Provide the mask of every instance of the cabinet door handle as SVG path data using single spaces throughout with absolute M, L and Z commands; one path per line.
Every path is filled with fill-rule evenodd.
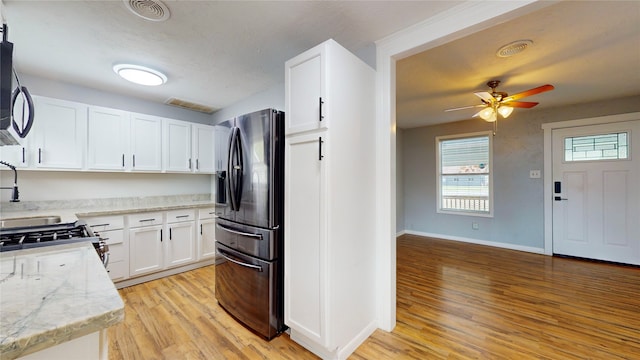
M 22 162 L 25 163 L 26 163 L 25 148 L 26 147 L 22 147 Z
M 38 150 L 38 163 L 42 163 L 42 150 L 40 147 Z
M 124 169 L 125 165 L 125 155 L 123 152 L 122 157 L 122 166 Z
M 191 169 L 192 167 L 192 160 L 193 159 L 189 158 L 188 163 L 188 168 Z
M 318 138 L 319 150 L 319 156 L 318 160 L 320 161 L 322 160 L 324 156 L 322 154 L 322 146 L 323 142 L 322 137 L 320 137 Z
M 179 218 L 187 218 L 190 216 L 188 215 L 179 215 L 175 217 L 178 219 Z
M 196 170 L 199 170 L 199 159 L 196 159 Z
M 91 225 L 91 227 L 95 227 L 108 226 L 111 224 L 109 223 L 101 223 L 103 224 L 99 224 Z
M 135 154 L 133 154 L 132 157 L 132 167 L 135 168 Z
M 200 235 L 204 234 L 203 233 L 203 226 L 204 225 L 200 224 Z
M 163 231 L 164 230 L 160 229 L 160 241 L 163 242 Z
M 169 240 L 172 240 L 172 230 L 173 229 L 169 228 Z
M 323 103 L 322 97 L 319 97 L 319 121 L 321 122 L 323 119 L 324 118 L 322 109 L 323 105 L 324 101 Z
M 156 218 L 152 218 L 148 219 L 142 219 L 138 221 L 140 222 L 145 222 L 154 221 L 155 219 Z

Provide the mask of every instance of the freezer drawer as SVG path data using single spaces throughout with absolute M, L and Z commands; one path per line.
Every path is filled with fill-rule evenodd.
M 240 322 L 268 340 L 279 334 L 283 329 L 283 311 L 282 282 L 279 276 L 278 261 L 268 262 L 248 256 L 220 244 L 216 244 L 217 253 L 223 261 L 215 266 L 215 293 L 218 303 L 229 313 Z
M 216 241 L 241 252 L 265 260 L 274 260 L 279 258 L 279 252 L 282 247 L 282 242 L 280 238 L 282 234 L 281 230 L 277 229 L 271 230 L 240 224 L 220 218 L 216 219 L 216 229 L 215 231 Z

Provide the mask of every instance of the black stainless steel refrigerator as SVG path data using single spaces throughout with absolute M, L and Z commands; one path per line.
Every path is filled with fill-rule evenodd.
M 242 323 L 265 338 L 270 340 L 284 329 L 283 288 L 284 150 L 284 113 L 271 109 L 265 109 L 216 124 L 216 140 L 226 142 L 224 153 L 216 154 L 216 203 L 222 213 L 216 221 L 216 251 L 222 261 L 216 265 L 216 280 L 215 291 L 217 301 L 225 310 Z

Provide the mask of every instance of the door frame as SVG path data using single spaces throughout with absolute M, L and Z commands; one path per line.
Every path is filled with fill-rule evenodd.
M 543 167 L 544 179 L 544 254 L 549 255 L 553 254 L 553 180 L 552 130 L 575 127 L 613 123 L 636 120 L 640 120 L 640 112 L 604 116 L 541 124 L 544 131 L 544 163 Z M 637 158 L 632 161 L 639 161 Z

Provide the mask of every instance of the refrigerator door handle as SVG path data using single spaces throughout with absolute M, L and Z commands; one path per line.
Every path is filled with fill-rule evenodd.
M 228 228 L 219 224 L 216 224 L 216 227 L 222 230 L 242 236 L 246 237 L 255 238 L 259 240 L 263 240 L 263 236 L 261 234 L 257 234 L 249 233 L 244 232 Z
M 230 195 L 231 209 L 235 211 L 237 210 L 235 194 L 236 183 L 234 167 L 233 160 L 234 162 L 234 156 L 236 145 L 236 133 L 239 128 L 233 127 L 229 138 L 228 161 L 227 160 L 228 167 L 227 171 L 229 182 L 229 190 Z
M 244 171 L 243 156 L 243 147 L 240 128 L 236 128 L 235 136 L 236 138 L 234 142 L 235 146 L 234 154 L 235 154 L 234 164 L 233 164 L 235 173 L 234 180 L 235 184 L 234 188 L 235 194 L 234 196 L 235 200 L 235 210 L 239 212 L 241 201 L 242 196 L 243 176 Z
M 250 264 L 234 259 L 228 254 L 219 249 L 218 250 L 218 254 L 227 260 L 238 265 L 253 269 L 254 270 L 261 272 L 263 271 L 262 267 L 257 265 Z

